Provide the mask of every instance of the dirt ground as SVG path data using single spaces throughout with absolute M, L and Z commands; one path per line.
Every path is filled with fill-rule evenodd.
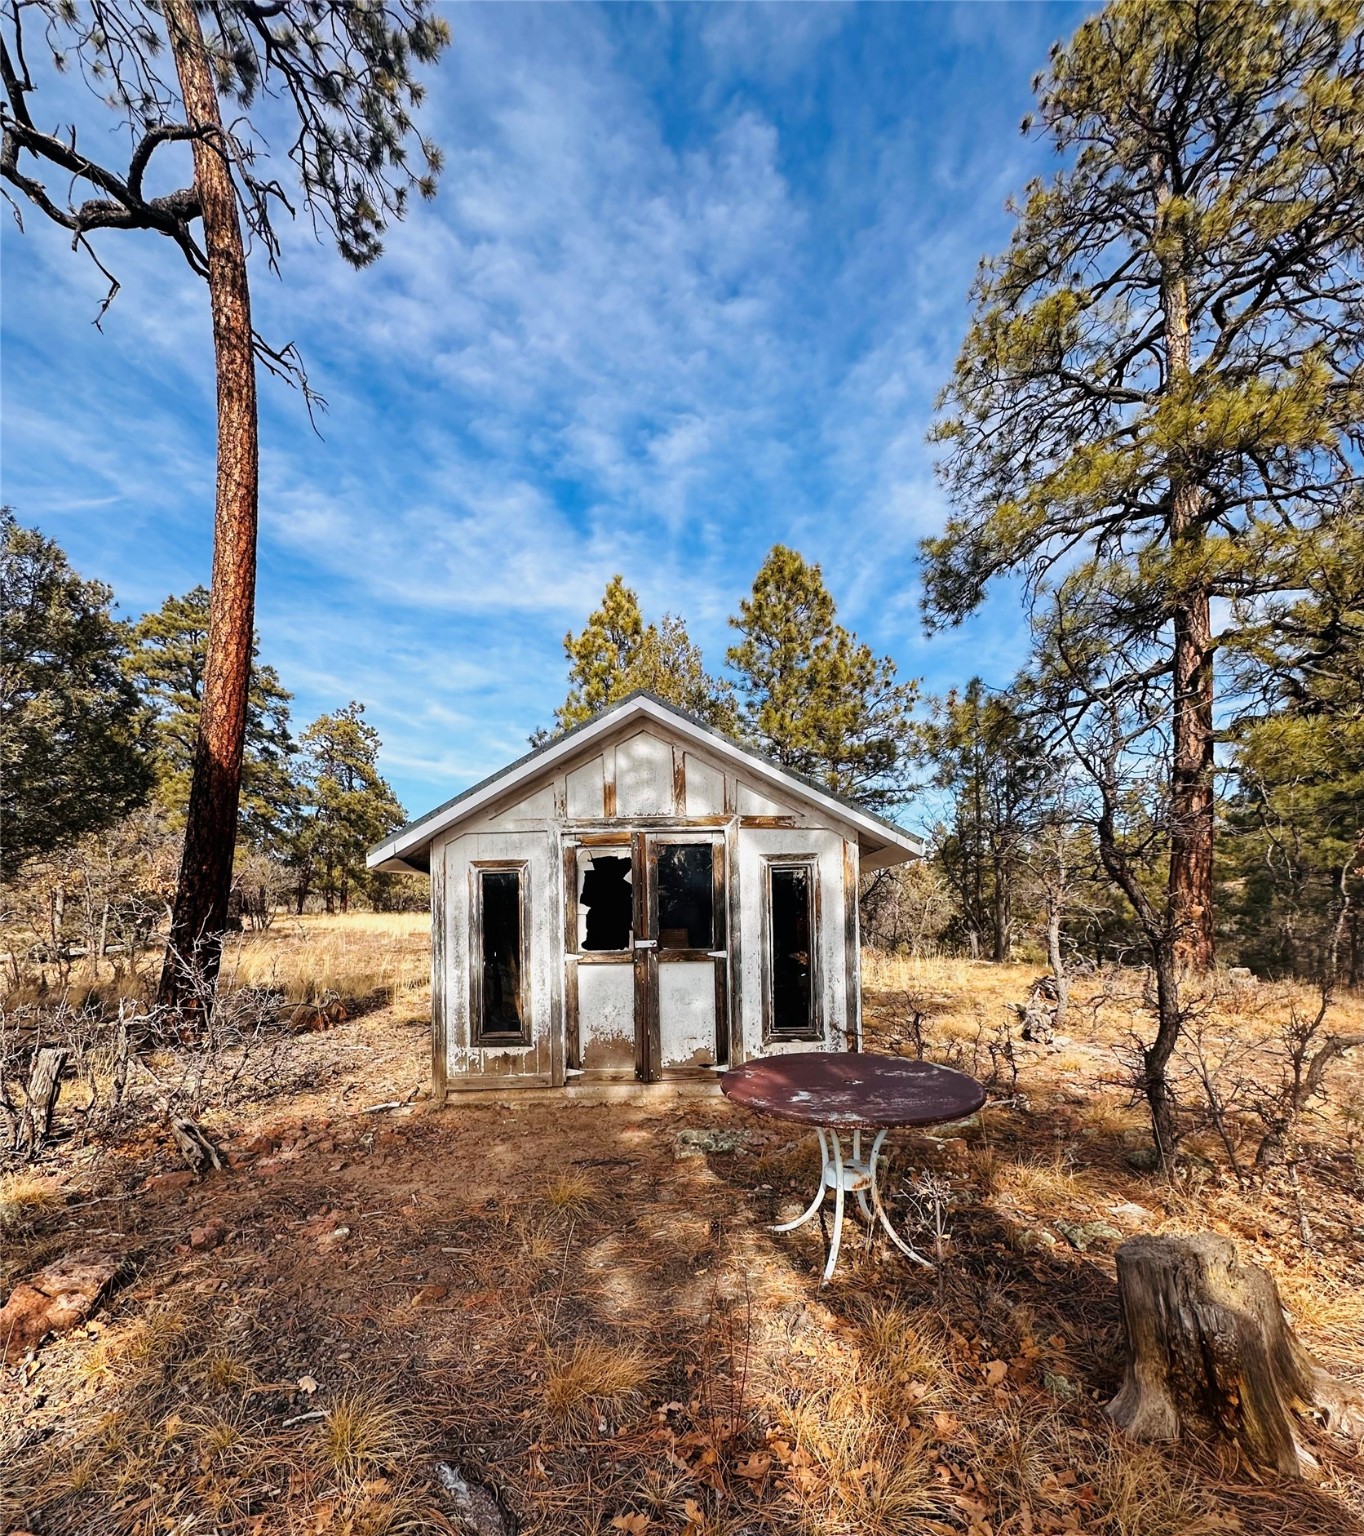
M 907 1052 L 916 1007 L 928 1055 L 995 1072 L 991 1101 L 979 1120 L 935 1138 L 899 1137 L 887 1186 L 896 1219 L 921 1222 L 936 1186 L 949 1192 L 946 1262 L 927 1272 L 853 1234 L 833 1285 L 818 1288 L 824 1249 L 818 1222 L 783 1237 L 767 1227 L 802 1206 L 817 1170 L 813 1138 L 731 1107 L 714 1089 L 456 1096 L 439 1112 L 425 1098 L 428 1018 L 419 992 L 300 1040 L 278 1091 L 205 1117 L 230 1166 L 198 1180 L 183 1174 L 165 1135 L 134 1137 L 112 1151 L 60 1146 L 34 1172 L 11 1176 L 3 1268 L 4 1286 L 72 1250 L 103 1249 L 127 1260 L 129 1276 L 87 1325 L 5 1369 L 0 1401 L 0 1529 L 37 1533 L 494 1531 L 680 1533 L 1104 1533 L 1131 1536 L 1234 1530 L 1316 1536 L 1364 1531 L 1364 1468 L 1350 1445 L 1321 1438 L 1322 1480 L 1293 1485 L 1253 1472 L 1210 1436 L 1155 1450 L 1124 1443 L 1102 1416 L 1120 1369 L 1113 1249 L 1129 1232 L 1218 1229 L 1274 1273 L 1302 1337 L 1342 1377 L 1364 1377 L 1364 1168 L 1349 1112 L 1364 1083 L 1342 1068 L 1343 1110 L 1320 1124 L 1302 1183 L 1311 1247 L 1286 1188 L 1242 1191 L 1210 1150 L 1177 1185 L 1132 1165 L 1147 1133 L 1118 1079 L 1119 1021 L 1094 1004 L 1056 1049 L 1013 1041 L 1001 1057 L 998 1021 L 1035 972 L 952 962 L 935 969 L 868 966 L 868 1045 Z M 484 1486 L 500 1512 L 478 1516 L 449 1491 L 451 1476 Z

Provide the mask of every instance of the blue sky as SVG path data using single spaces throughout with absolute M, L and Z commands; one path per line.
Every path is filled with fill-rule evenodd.
M 730 640 L 726 623 L 772 542 L 788 542 L 822 565 L 844 622 L 934 692 L 979 673 L 1003 684 L 1023 657 L 1017 602 L 1005 591 L 960 632 L 925 638 L 918 617 L 917 541 L 947 515 L 924 435 L 968 321 L 967 292 L 978 260 L 1007 241 L 1006 197 L 1051 168 L 1049 150 L 1018 132 L 1050 43 L 1074 30 L 1084 6 L 448 6 L 455 42 L 432 77 L 422 123 L 447 154 L 439 197 L 391 230 L 382 262 L 355 274 L 302 223 L 287 234 L 282 282 L 257 262 L 252 293 L 259 327 L 272 342 L 296 341 L 329 408 L 314 435 L 298 395 L 262 380 L 262 522 L 258 617 L 263 652 L 295 695 L 296 724 L 356 697 L 383 736 L 383 771 L 415 814 L 518 755 L 564 695 L 563 632 L 580 625 L 615 570 L 639 591 L 647 618 L 678 611 L 716 669 Z M 111 582 L 127 615 L 208 579 L 213 477 L 213 389 L 206 295 L 169 243 L 151 235 L 106 234 L 98 249 L 124 285 L 99 332 L 92 325 L 104 283 L 35 212 L 0 236 L 4 501 L 63 544 L 82 573 Z M 100 108 L 73 94 L 82 122 L 103 130 Z

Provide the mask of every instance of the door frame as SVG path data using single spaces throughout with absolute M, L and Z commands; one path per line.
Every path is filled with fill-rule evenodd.
M 670 843 L 707 843 L 713 848 L 712 881 L 713 946 L 708 950 L 671 951 L 666 964 L 709 962 L 715 973 L 715 1063 L 727 1063 L 730 1057 L 730 917 L 728 905 L 728 842 L 722 830 L 682 825 L 564 834 L 564 887 L 565 1055 L 583 1070 L 583 1048 L 579 1012 L 578 967 L 584 963 L 633 964 L 635 1079 L 646 1083 L 664 1077 L 709 1076 L 711 1068 L 663 1068 L 662 1061 L 657 892 L 657 853 L 659 846 Z M 632 874 L 632 948 L 629 958 L 621 951 L 590 958 L 578 948 L 578 851 L 582 848 L 629 848 Z
M 708 963 L 713 967 L 715 999 L 714 1050 L 716 1064 L 729 1062 L 729 1017 L 728 1004 L 730 961 L 727 895 L 727 844 L 723 833 L 711 828 L 650 828 L 634 834 L 641 841 L 643 865 L 635 861 L 637 897 L 642 906 L 639 929 L 646 943 L 636 941 L 637 1075 L 641 1081 L 659 1081 L 666 1074 L 673 1077 L 710 1075 L 711 1067 L 666 1067 L 662 1064 L 660 964 Z M 705 844 L 712 848 L 712 945 L 707 949 L 666 951 L 670 958 L 660 963 L 657 864 L 659 847 L 668 844 Z M 647 1029 L 639 1029 L 639 1017 L 646 1019 Z M 638 1013 L 642 997 L 645 1013 Z M 638 961 L 643 948 L 643 965 Z

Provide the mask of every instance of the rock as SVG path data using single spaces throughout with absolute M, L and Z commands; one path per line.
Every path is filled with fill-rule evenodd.
M 1230 967 L 1227 974 L 1232 987 L 1252 987 L 1258 985 L 1258 980 L 1249 967 Z
M 485 1485 L 468 1479 L 449 1462 L 437 1462 L 434 1467 L 436 1479 L 470 1536 L 516 1536 L 518 1525 L 496 1493 Z
M 1156 1220 L 1154 1214 L 1143 1206 L 1134 1202 L 1122 1202 L 1108 1207 L 1109 1213 L 1125 1224 L 1136 1226 L 1147 1226 Z
M 187 1189 L 195 1183 L 196 1175 L 187 1169 L 173 1172 L 151 1175 L 144 1181 L 143 1190 L 148 1193 L 169 1193 Z
M 1054 1249 L 1058 1241 L 1052 1233 L 1044 1229 L 1022 1229 L 1016 1233 L 1012 1239 L 1013 1245 L 1021 1251 Z
M 735 1153 L 748 1142 L 748 1134 L 741 1130 L 728 1130 L 717 1128 L 695 1130 L 684 1130 L 678 1133 L 676 1157 L 682 1159 L 702 1156 L 708 1153 Z
M 933 1127 L 931 1135 L 934 1140 L 943 1141 L 965 1136 L 969 1132 L 981 1129 L 982 1123 L 981 1115 L 979 1111 L 971 1115 L 957 1120 L 946 1122 Z
M 214 1218 L 205 1224 L 191 1229 L 189 1241 L 190 1248 L 196 1250 L 212 1249 L 220 1245 L 228 1233 L 226 1223 L 220 1219 Z
M 1044 1389 L 1051 1395 L 1063 1401 L 1073 1400 L 1077 1395 L 1077 1389 L 1066 1375 L 1048 1371 L 1043 1374 L 1042 1382 Z
M 1096 1220 L 1078 1224 L 1058 1219 L 1054 1225 L 1072 1247 L 1082 1252 L 1101 1242 L 1122 1242 L 1124 1233 L 1111 1223 L 1101 1220 Z
M 28 1280 L 17 1285 L 0 1313 L 0 1359 L 12 1364 L 50 1332 L 63 1333 L 84 1321 L 116 1280 L 125 1272 L 126 1262 L 121 1256 L 99 1250 L 88 1250 L 68 1256 L 49 1265 Z

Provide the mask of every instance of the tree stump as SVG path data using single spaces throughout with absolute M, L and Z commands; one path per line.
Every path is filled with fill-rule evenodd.
M 36 1052 L 26 1087 L 26 1118 L 27 1130 L 24 1139 L 27 1150 L 31 1156 L 43 1146 L 51 1135 L 52 1122 L 61 1088 L 61 1075 L 70 1053 L 62 1047 L 43 1047 Z
M 1138 1236 L 1117 1250 L 1117 1270 L 1127 1353 L 1126 1380 L 1106 1412 L 1125 1432 L 1140 1440 L 1178 1439 L 1182 1412 L 1192 1411 L 1234 1438 L 1252 1461 L 1289 1476 L 1312 1476 L 1319 1465 L 1300 1437 L 1302 1418 L 1351 1435 L 1364 1435 L 1364 1394 L 1333 1378 L 1313 1358 L 1288 1326 L 1273 1277 L 1256 1265 L 1240 1263 L 1233 1242 L 1214 1233 L 1189 1236 Z

